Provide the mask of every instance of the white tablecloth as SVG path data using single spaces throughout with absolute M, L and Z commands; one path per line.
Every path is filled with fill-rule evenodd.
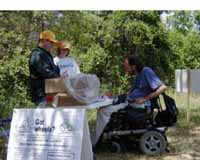
M 83 143 L 81 153 L 81 160 L 93 160 L 93 154 L 92 147 L 92 143 L 95 143 L 93 142 L 91 143 L 89 128 L 88 122 L 86 116 L 85 117 L 84 125 L 83 138 Z M 98 109 L 98 108 L 107 106 L 112 104 L 113 100 L 106 97 L 103 97 L 94 103 L 83 106 L 57 106 L 60 107 L 68 108 L 87 109 Z M 94 136 L 94 141 L 99 138 L 99 134 L 98 134 Z M 100 133 L 99 131 L 99 127 L 97 127 L 96 133 Z M 100 130 L 104 129 L 100 127 Z
M 93 154 L 91 141 L 90 136 L 89 128 L 88 123 L 85 115 L 84 125 L 83 136 L 82 146 L 81 153 L 81 160 L 93 160 Z
M 105 107 L 101 108 L 97 111 L 96 128 L 96 130 L 95 134 L 92 138 L 92 145 L 95 146 L 99 139 L 103 131 L 110 119 L 112 113 L 118 111 L 118 110 L 123 108 L 127 106 L 127 103 L 120 103 L 122 104 L 114 105 L 110 105 L 109 107 Z

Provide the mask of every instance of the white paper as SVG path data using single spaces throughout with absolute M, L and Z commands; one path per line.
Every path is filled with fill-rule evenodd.
M 187 93 L 190 90 L 192 92 L 200 93 L 200 84 L 199 86 L 200 78 L 200 69 L 178 69 L 175 71 L 176 81 L 176 91 L 179 92 Z
M 176 79 L 175 77 L 176 83 L 176 91 L 179 92 L 187 93 L 188 91 L 188 73 L 187 69 L 178 69 L 175 71 L 175 75 Z
M 9 142 L 8 149 L 8 153 L 7 160 L 81 160 L 81 148 L 82 144 L 84 119 L 85 109 L 61 109 L 49 108 L 47 109 L 14 109 Z

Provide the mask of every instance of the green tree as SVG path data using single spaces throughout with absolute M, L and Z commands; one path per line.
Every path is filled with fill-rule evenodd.
M 9 12 L 3 10 L 0 14 L 1 25 L 0 23 L 0 33 L 1 37 L 0 44 L 0 106 L 2 109 L 0 115 L 8 115 L 13 107 L 17 107 L 32 106 L 30 99 L 28 88 L 28 77 L 29 79 L 28 62 L 29 56 L 32 49 L 37 46 L 39 33 L 43 30 L 51 30 L 55 32 L 58 40 L 68 39 L 72 44 L 71 56 L 74 56 L 79 63 L 82 72 L 96 74 L 100 79 L 102 89 L 108 89 L 117 94 L 126 91 L 129 87 L 130 79 L 125 75 L 123 67 L 123 58 L 126 54 L 137 53 L 141 58 L 145 65 L 152 67 L 165 83 L 169 84 L 173 84 L 174 76 L 174 70 L 177 68 L 186 68 L 184 67 L 196 68 L 200 67 L 199 60 L 200 59 L 199 33 L 193 30 L 193 17 L 198 23 L 198 12 L 182 11 L 178 11 L 171 17 L 174 27 L 168 29 L 160 20 L 160 11 L 15 11 Z M 56 53 L 55 49 L 52 53 Z

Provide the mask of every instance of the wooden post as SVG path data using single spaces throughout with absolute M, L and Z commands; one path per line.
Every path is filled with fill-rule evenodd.
M 188 69 L 187 72 L 187 85 L 188 89 L 187 96 L 187 121 L 189 124 L 190 120 L 190 103 L 191 89 L 191 85 L 190 84 L 191 80 L 190 73 L 190 69 Z

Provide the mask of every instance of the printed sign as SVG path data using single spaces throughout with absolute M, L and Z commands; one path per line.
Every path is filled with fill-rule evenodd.
M 177 69 L 175 72 L 176 86 L 176 90 L 177 92 L 186 93 L 188 92 L 188 71 L 185 69 Z
M 81 160 L 81 150 L 83 135 L 83 130 L 85 109 L 56 109 L 50 108 L 48 109 L 14 109 L 13 113 L 13 117 L 11 125 L 11 129 L 8 148 L 8 153 L 7 160 Z
M 194 92 L 199 93 L 200 91 L 200 84 L 199 86 L 200 78 L 200 70 L 198 69 L 178 69 L 175 71 L 176 83 L 176 91 L 178 92 L 182 92 L 186 93 L 190 90 L 192 92 Z
M 199 86 L 200 78 L 200 70 L 198 69 L 192 69 L 194 70 L 190 70 L 190 87 L 191 91 L 198 93 L 200 93 L 200 84 Z

